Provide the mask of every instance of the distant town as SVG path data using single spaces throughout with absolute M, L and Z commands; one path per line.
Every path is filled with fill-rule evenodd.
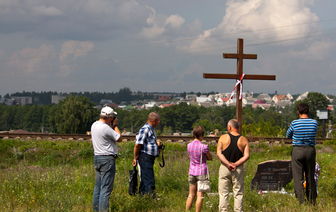
M 208 94 L 202 93 L 161 93 L 155 92 L 151 93 L 135 92 L 131 92 L 128 87 L 120 90 L 119 93 L 91 93 L 87 92 L 81 93 L 69 93 L 72 95 L 87 96 L 96 104 L 95 108 L 100 108 L 106 106 L 128 110 L 133 110 L 150 109 L 155 106 L 162 108 L 185 102 L 189 105 L 197 105 L 206 107 L 227 106 L 236 106 L 236 94 L 230 99 L 231 93 L 218 93 L 212 92 Z M 271 107 L 283 108 L 307 97 L 309 93 L 308 91 L 300 95 L 283 94 L 272 93 L 274 94 L 268 94 L 248 92 L 244 92 L 242 96 L 242 103 L 243 107 L 250 106 L 253 108 L 269 109 Z M 13 95 L 8 94 L 3 97 L 0 96 L 0 104 L 9 105 L 15 105 L 44 104 L 57 104 L 69 94 L 52 92 L 30 93 L 26 92 L 27 96 L 18 96 L 20 93 Z M 328 110 L 333 110 L 333 96 L 329 95 L 324 95 L 329 102 Z M 97 96 L 111 96 L 111 99 L 103 98 L 97 99 Z M 41 99 L 41 95 L 43 95 L 43 102 Z

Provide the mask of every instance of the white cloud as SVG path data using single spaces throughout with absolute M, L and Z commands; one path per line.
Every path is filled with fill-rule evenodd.
M 165 26 L 169 24 L 170 24 L 174 27 L 180 27 L 183 23 L 184 25 L 185 19 L 178 15 L 172 15 L 170 16 L 166 19 L 166 21 Z
M 291 56 L 298 59 L 305 60 L 319 60 L 321 61 L 325 59 L 330 57 L 330 52 L 335 46 L 335 42 L 332 42 L 329 40 L 325 41 L 317 41 L 306 46 L 306 49 L 305 49 L 301 51 L 295 51 L 291 50 L 290 52 L 290 56 Z
M 150 8 L 152 12 L 146 21 L 147 23 L 150 27 L 143 27 L 142 32 L 139 34 L 145 38 L 150 39 L 162 34 L 164 31 L 164 20 L 165 18 L 161 15 L 156 16 L 156 11 L 152 8 Z
M 280 93 L 286 92 L 301 93 L 307 90 L 324 91 L 329 94 L 334 92 L 335 65 L 332 61 L 336 43 L 332 34 L 323 36 L 265 45 L 250 45 L 254 39 L 258 43 L 283 39 L 288 39 L 287 35 L 299 34 L 303 37 L 308 37 L 310 32 L 319 30 L 318 26 L 324 29 L 333 28 L 335 21 L 331 19 L 335 2 L 331 0 L 308 0 L 253 0 L 195 1 L 191 4 L 185 1 L 129 0 L 69 0 L 65 1 L 45 0 L 0 0 L 0 56 L 2 63 L 0 82 L 0 89 L 3 93 L 30 90 L 42 91 L 53 90 L 64 92 L 77 91 L 114 91 L 126 86 L 133 90 L 150 91 L 213 91 L 231 92 L 235 80 L 209 80 L 201 78 L 203 72 L 235 73 L 236 68 L 236 60 L 222 60 L 222 52 L 235 52 L 237 36 L 245 39 L 244 53 L 258 54 L 258 60 L 244 60 L 244 73 L 249 74 L 276 74 L 277 81 L 245 81 L 244 89 L 256 92 L 271 92 L 276 89 Z M 188 49 L 194 53 L 202 51 L 202 55 L 185 53 Z M 162 45 L 145 45 L 159 42 Z M 313 35 L 323 35 L 321 31 Z M 261 39 L 275 37 L 266 41 Z M 294 25 L 291 27 L 281 27 L 286 25 Z
M 185 19 L 181 16 L 177 14 L 171 15 L 169 16 L 161 14 L 157 14 L 155 10 L 149 7 L 151 10 L 151 15 L 146 19 L 147 25 L 143 27 L 141 32 L 139 33 L 140 37 L 144 39 L 153 41 L 153 39 L 164 41 L 168 41 L 175 40 L 176 38 L 180 39 L 194 37 L 198 34 L 202 32 L 201 25 L 202 27 L 202 23 L 199 19 L 195 19 L 193 22 L 185 24 Z M 179 48 L 181 45 L 176 46 Z
M 55 55 L 55 51 L 53 46 L 51 45 L 43 44 L 38 48 L 34 48 L 28 47 L 12 54 L 8 64 L 10 67 L 14 67 L 23 71 L 20 72 L 26 73 L 35 72 L 38 67 L 43 64 L 47 59 L 48 61 L 47 56 Z
M 121 36 L 125 38 L 125 35 L 132 36 L 140 31 L 143 26 L 147 26 L 146 20 L 150 15 L 151 11 L 148 7 L 141 5 L 135 0 L 84 0 L 79 2 L 75 0 L 60 1 L 42 0 L 23 1 L 13 0 L 13 2 L 9 1 L 4 2 L 0 0 L 0 26 L 0 34 L 9 33 L 24 32 L 30 37 L 34 37 L 45 38 L 53 40 L 98 40 L 115 39 Z
M 54 7 L 47 7 L 44 5 L 40 5 L 42 6 L 37 6 L 32 8 L 33 14 L 37 15 L 50 16 L 54 16 L 63 15 L 64 13 L 58 9 Z
M 228 0 L 226 6 L 227 4 L 226 12 L 222 22 L 217 27 L 204 31 L 199 37 L 199 39 L 193 42 L 190 47 L 193 48 L 218 44 L 223 44 L 223 41 L 228 38 L 236 38 L 237 36 L 241 36 L 245 38 L 256 39 L 275 37 L 279 38 L 283 36 L 294 35 L 299 35 L 303 36 L 311 31 L 317 29 L 317 24 L 311 23 L 319 20 L 316 14 L 312 13 L 306 4 L 311 3 L 303 0 L 249 0 L 245 1 L 241 0 Z
M 61 51 L 61 55 L 59 56 L 59 60 L 61 61 L 68 57 L 68 56 L 73 55 L 75 61 L 78 57 L 82 57 L 82 58 L 86 56 L 88 51 L 89 51 L 93 50 L 94 46 L 94 43 L 92 42 L 86 41 L 84 42 L 71 40 L 64 43 L 63 43 Z
M 259 0 L 237 1 L 229 0 L 227 4 L 226 14 L 223 19 L 223 22 L 219 25 L 218 30 L 222 29 L 226 33 L 249 31 L 253 30 L 256 37 L 261 38 L 268 37 L 271 35 L 280 36 L 301 33 L 307 33 L 312 28 L 312 24 L 302 25 L 296 25 L 298 24 L 307 23 L 315 21 L 318 21 L 318 17 L 306 6 L 306 2 L 301 0 Z M 257 30 L 271 28 L 270 30 L 257 31 Z M 281 27 L 284 26 L 289 26 L 292 25 L 291 27 Z

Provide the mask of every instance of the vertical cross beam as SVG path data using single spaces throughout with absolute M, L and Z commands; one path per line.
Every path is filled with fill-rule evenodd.
M 240 76 L 243 74 L 243 39 L 237 39 L 237 52 L 238 56 L 237 61 L 237 75 Z M 242 126 L 242 100 L 239 99 L 240 92 L 243 92 L 240 90 L 240 86 L 237 86 L 236 99 L 236 119 L 239 121 L 240 125 L 241 126 Z M 241 134 L 242 127 L 239 128 L 239 134 Z M 225 54 L 223 54 L 224 59 L 225 58 Z M 242 81 L 241 83 L 243 83 Z

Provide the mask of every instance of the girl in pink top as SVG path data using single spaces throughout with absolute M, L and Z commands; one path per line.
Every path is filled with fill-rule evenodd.
M 202 144 L 201 140 L 203 139 L 204 135 L 204 128 L 200 126 L 196 126 L 193 130 L 193 141 L 187 145 L 187 147 L 190 159 L 189 178 L 189 194 L 188 198 L 186 202 L 186 209 L 188 212 L 191 208 L 196 195 L 197 193 L 196 208 L 196 212 L 201 211 L 204 195 L 204 193 L 197 191 L 197 181 L 207 179 L 207 172 L 208 172 L 206 160 L 212 160 L 212 156 L 209 150 L 208 145 Z M 202 153 L 202 162 L 200 162 Z

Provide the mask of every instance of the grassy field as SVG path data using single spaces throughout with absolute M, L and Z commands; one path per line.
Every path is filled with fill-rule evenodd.
M 92 196 L 94 184 L 93 152 L 91 143 L 83 141 L 38 141 L 4 140 L 0 140 L 0 211 L 91 211 L 92 205 Z M 110 211 L 123 211 L 127 212 L 138 211 L 185 211 L 185 203 L 188 193 L 188 176 L 189 160 L 185 144 L 173 143 L 165 143 L 166 147 L 164 151 L 166 164 L 164 168 L 160 167 L 158 161 L 155 162 L 156 186 L 158 199 L 153 201 L 150 197 L 128 196 L 128 170 L 132 169 L 133 150 L 134 142 L 123 142 L 118 145 L 120 154 L 117 160 L 117 170 L 114 188 L 110 198 Z M 317 160 L 322 168 L 319 181 L 319 193 L 316 206 L 306 205 L 299 205 L 293 194 L 293 186 L 292 182 L 285 187 L 288 194 L 258 194 L 250 189 L 250 183 L 256 171 L 258 163 L 268 160 L 281 160 L 290 159 L 291 146 L 282 145 L 272 146 L 262 143 L 251 145 L 251 157 L 245 165 L 245 178 L 244 211 L 336 211 L 336 181 L 335 140 L 325 144 L 316 146 L 317 152 Z M 217 194 L 219 161 L 215 155 L 216 145 L 209 145 L 215 160 L 209 162 L 212 191 Z M 203 211 L 218 211 L 218 195 L 212 194 L 205 197 L 203 205 Z M 233 209 L 233 199 L 231 195 L 230 200 L 231 212 Z

